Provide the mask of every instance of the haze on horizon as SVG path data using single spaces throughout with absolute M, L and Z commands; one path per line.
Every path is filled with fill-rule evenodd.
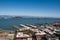
M 60 17 L 60 0 L 0 0 L 0 15 L 12 15 L 25 16 L 31 16 L 44 17 Z

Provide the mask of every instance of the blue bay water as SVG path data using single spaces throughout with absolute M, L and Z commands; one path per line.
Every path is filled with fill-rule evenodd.
M 60 18 L 26 18 L 16 19 L 10 18 L 12 19 L 0 19 L 0 29 L 7 30 L 17 30 L 13 27 L 11 26 L 15 25 L 26 24 L 40 24 L 47 23 L 60 22 Z

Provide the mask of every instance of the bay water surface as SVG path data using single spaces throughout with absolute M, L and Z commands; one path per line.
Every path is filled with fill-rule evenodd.
M 40 24 L 47 23 L 60 22 L 60 18 L 27 18 L 15 19 L 12 18 L 8 19 L 0 19 L 0 29 L 5 30 L 17 30 L 12 26 L 14 25 L 27 24 Z

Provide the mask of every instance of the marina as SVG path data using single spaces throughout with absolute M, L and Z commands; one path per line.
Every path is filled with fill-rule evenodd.
M 60 37 L 55 35 L 55 34 L 60 35 L 60 34 L 56 34 L 59 33 L 60 31 L 58 32 L 55 29 L 57 29 L 58 30 L 57 28 L 55 28 L 55 26 L 53 25 L 52 26 L 49 25 L 46 29 L 44 26 L 43 30 L 42 29 L 41 30 L 37 28 L 37 26 L 34 27 L 34 25 L 30 26 L 31 24 L 30 25 L 28 24 L 28 26 L 27 25 L 26 26 L 23 24 L 21 26 L 25 27 L 24 29 L 20 30 L 17 31 L 16 33 L 20 32 L 25 30 L 29 30 L 36 34 L 35 35 L 37 40 L 41 39 L 42 37 L 46 37 L 47 40 L 59 40 Z M 32 38 L 33 34 L 28 35 L 30 36 L 31 40 L 35 38 Z M 51 28 L 55 28 L 55 29 L 52 30 Z M 32 26 L 35 28 L 32 28 Z M 30 28 L 28 28 L 30 26 Z M 22 32 L 24 34 L 24 32 Z M 44 36 L 44 35 L 46 35 Z M 43 26 L 43 25 L 42 25 Z M 60 29 L 59 29 L 60 30 Z M 19 35 L 20 35 L 20 34 Z M 23 37 L 24 38 L 24 37 Z M 16 39 L 17 40 L 17 39 Z M 19 40 L 19 39 L 18 39 Z M 26 40 L 27 40 L 27 39 Z

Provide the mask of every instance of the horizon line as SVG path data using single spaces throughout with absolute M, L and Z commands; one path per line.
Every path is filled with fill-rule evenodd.
M 33 17 L 44 18 L 60 18 L 60 17 L 56 17 L 48 16 L 33 16 L 29 15 L 31 16 L 27 15 L 0 15 L 1 16 L 16 16 L 27 17 Z

